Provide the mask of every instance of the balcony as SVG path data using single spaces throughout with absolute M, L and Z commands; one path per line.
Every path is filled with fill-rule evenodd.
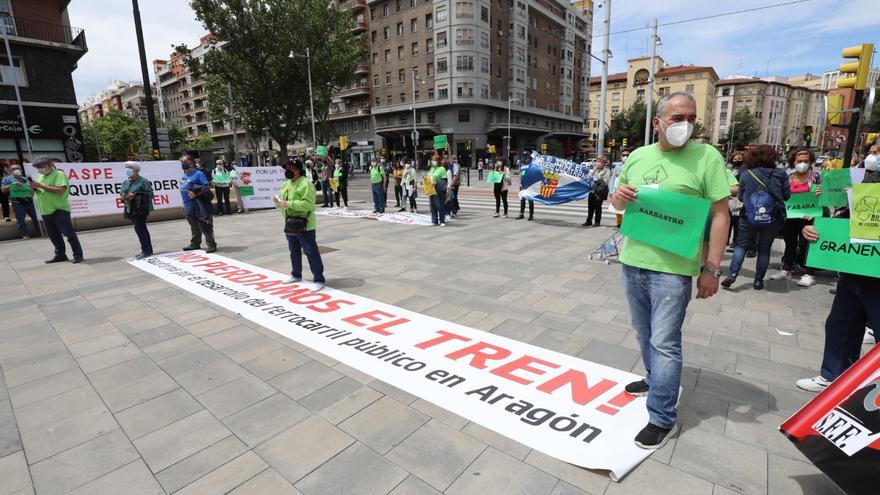
M 337 92 L 336 97 L 350 97 L 362 95 L 370 95 L 370 90 L 369 86 L 365 85 L 353 85 L 350 87 L 344 88 Z
M 352 32 L 356 34 L 358 34 L 364 32 L 368 29 L 368 23 L 365 21 L 356 21 L 354 26 L 352 28 Z
M 370 66 L 368 62 L 361 62 L 356 66 L 355 73 L 358 74 L 369 74 L 370 70 Z
M 362 9 L 366 8 L 367 0 L 343 0 L 340 4 L 340 8 L 343 10 L 353 9 L 354 11 L 358 11 Z
M 0 29 L 4 29 L 10 36 L 11 40 L 43 46 L 49 45 L 78 53 L 80 57 L 88 51 L 84 30 L 66 25 L 54 24 L 36 20 L 0 14 Z

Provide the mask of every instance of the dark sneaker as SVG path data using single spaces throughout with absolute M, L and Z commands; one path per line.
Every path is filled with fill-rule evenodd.
M 135 260 L 140 260 L 148 257 L 152 255 L 152 253 L 146 253 L 142 252 L 135 256 Z
M 189 251 L 196 250 L 200 249 L 200 246 L 189 245 L 183 248 L 184 251 Z
M 735 281 L 737 279 L 734 277 L 727 277 L 721 282 L 721 286 L 726 289 L 729 289 Z
M 755 280 L 753 284 L 753 289 L 756 290 L 761 290 L 764 288 L 764 284 L 763 280 Z
M 639 397 L 647 396 L 649 391 L 649 385 L 643 379 L 638 381 L 632 382 L 625 386 L 625 390 L 628 394 Z
M 65 255 L 57 255 L 50 259 L 45 261 L 46 264 L 56 263 L 61 262 L 65 262 L 69 260 L 69 258 Z
M 74 257 L 72 261 L 73 264 L 78 264 L 84 262 L 84 258 L 82 257 Z
M 529 216 L 527 220 L 529 221 L 533 221 L 533 217 L 531 216 Z
M 215 246 L 210 246 L 204 251 L 207 253 L 213 253 L 217 251 L 217 247 Z
M 667 443 L 669 439 L 675 437 L 678 433 L 680 428 L 678 424 L 675 425 L 670 429 L 663 428 L 649 423 L 648 425 L 639 432 L 635 438 L 635 445 L 643 449 L 650 450 L 656 450 L 662 448 Z
M 518 216 L 514 219 L 518 220 L 526 218 L 522 214 Z
M 754 250 L 748 250 L 746 254 L 746 257 L 749 258 L 754 258 L 757 256 L 757 252 Z

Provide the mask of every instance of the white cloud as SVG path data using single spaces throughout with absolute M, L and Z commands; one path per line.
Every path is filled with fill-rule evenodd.
M 79 61 L 79 65 L 73 76 L 78 101 L 82 101 L 104 88 L 113 80 L 142 80 L 131 2 L 127 0 L 89 0 L 71 2 L 69 9 L 70 24 L 85 29 L 89 52 Z M 184 43 L 194 47 L 205 31 L 195 17 L 188 0 L 140 0 L 140 6 L 149 74 L 152 78 L 152 60 L 157 59 L 167 59 L 172 49 L 170 45 Z

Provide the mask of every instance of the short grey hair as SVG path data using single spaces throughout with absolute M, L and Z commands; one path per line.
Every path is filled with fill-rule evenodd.
M 46 155 L 39 155 L 32 160 L 32 165 L 37 168 L 43 165 L 49 164 L 54 166 L 54 159 Z
M 138 172 L 142 171 L 140 166 L 137 162 L 133 161 L 128 161 L 124 163 L 125 168 L 130 168 Z
M 670 100 L 676 97 L 683 97 L 689 100 L 696 108 L 697 104 L 695 98 L 690 94 L 682 91 L 678 91 L 666 95 L 661 98 L 658 102 L 656 108 L 656 117 L 662 118 L 665 114 L 666 107 Z

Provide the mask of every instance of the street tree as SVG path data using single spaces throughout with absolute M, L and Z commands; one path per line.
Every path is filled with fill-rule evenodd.
M 626 138 L 629 146 L 639 146 L 644 142 L 645 134 L 644 129 L 647 110 L 645 103 L 641 100 L 637 100 L 629 108 L 613 117 L 607 135 L 608 139 L 614 139 L 617 146 L 621 146 L 624 138 Z
M 761 133 L 760 124 L 747 108 L 743 108 L 734 113 L 725 133 L 719 138 L 719 144 L 727 146 L 731 144 L 733 148 L 741 148 L 753 143 Z
M 145 147 L 146 139 L 146 126 L 143 121 L 127 114 L 117 109 L 112 109 L 104 116 L 93 120 L 83 126 L 84 143 L 87 161 L 95 161 L 99 159 L 97 151 L 100 147 L 100 158 L 116 161 L 126 160 L 130 154 L 139 155 Z M 150 159 L 148 156 L 143 159 Z
M 362 38 L 352 33 L 351 15 L 329 6 L 326 0 L 190 0 L 198 19 L 215 38 L 215 49 L 207 52 L 199 65 L 206 83 L 212 115 L 228 114 L 228 84 L 238 119 L 248 128 L 261 129 L 280 145 L 282 154 L 286 155 L 287 145 L 311 134 L 306 49 L 310 51 L 315 110 L 316 114 L 325 114 L 334 94 L 355 79 L 355 67 L 363 55 Z

